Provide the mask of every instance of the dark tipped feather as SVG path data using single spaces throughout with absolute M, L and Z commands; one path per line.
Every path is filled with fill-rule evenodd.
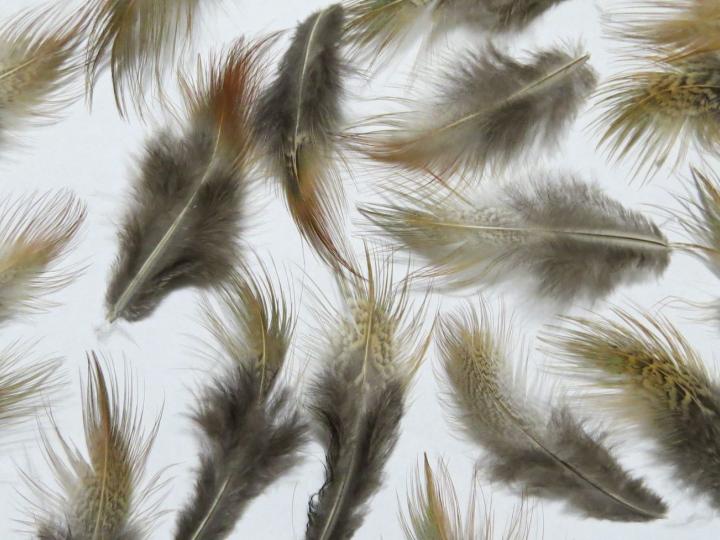
M 609 318 L 585 319 L 568 319 L 565 327 L 556 329 L 545 339 L 563 359 L 563 373 L 577 377 L 579 381 L 586 382 L 587 395 L 597 391 L 600 405 L 612 411 L 614 420 L 637 429 L 655 441 L 660 459 L 674 467 L 676 481 L 698 495 L 707 497 L 714 508 L 720 509 L 720 387 L 716 379 L 712 378 L 699 356 L 675 327 L 666 319 L 648 314 L 635 315 L 615 308 L 616 321 Z
M 483 465 L 493 479 L 504 482 L 537 496 L 564 502 L 567 508 L 588 517 L 619 521 L 649 521 L 663 517 L 667 509 L 661 499 L 625 470 L 605 445 L 604 434 L 593 433 L 563 405 L 553 405 L 549 418 L 544 418 L 533 398 L 526 394 L 527 383 L 525 371 L 513 371 L 507 356 L 512 339 L 505 329 L 505 320 L 494 329 L 488 311 L 483 307 L 480 317 L 472 310 L 446 320 L 442 326 L 440 343 L 454 416 L 467 436 L 487 452 Z
M 467 176 L 480 175 L 486 169 L 501 169 L 513 160 L 535 148 L 553 148 L 595 87 L 596 75 L 586 63 L 589 57 L 575 50 L 555 48 L 535 53 L 529 62 L 523 63 L 504 54 L 490 44 L 486 50 L 468 53 L 453 63 L 454 67 L 439 76 L 435 83 L 435 96 L 413 110 L 368 120 L 366 125 L 379 124 L 377 131 L 359 135 L 359 148 L 371 158 L 385 163 L 422 171 L 426 170 L 442 176 L 463 172 Z
M 620 286 L 642 280 L 651 275 L 661 275 L 668 266 L 671 247 L 661 232 L 651 221 L 610 198 L 597 187 L 568 176 L 557 180 L 537 179 L 527 187 L 518 183 L 463 193 L 435 181 L 425 186 L 410 184 L 401 190 L 387 192 L 387 204 L 365 207 L 360 210 L 381 233 L 395 242 L 398 247 L 421 257 L 428 264 L 423 274 L 451 288 L 456 288 L 530 279 L 536 294 L 563 303 L 584 299 L 592 301 L 604 298 Z
M 89 365 L 89 380 L 83 412 L 87 450 L 87 457 L 66 442 L 56 426 L 57 441 L 54 447 L 49 438 L 44 439 L 48 460 L 55 472 L 60 489 L 56 493 L 28 477 L 37 499 L 34 518 L 37 534 L 42 538 L 71 539 L 139 540 L 147 537 L 155 516 L 153 510 L 142 508 L 144 500 L 158 488 L 157 477 L 152 479 L 146 489 L 141 486 L 146 461 L 157 432 L 159 419 L 148 433 L 144 433 L 141 424 L 142 417 L 129 386 L 121 393 L 114 378 L 106 379 L 97 356 L 91 354 Z
M 299 462 L 299 451 L 306 440 L 306 427 L 296 406 L 296 399 L 290 387 L 282 381 L 292 322 L 283 299 L 274 293 L 269 283 L 262 285 L 237 276 L 221 290 L 221 311 L 208 313 L 211 328 L 220 345 L 220 351 L 224 358 L 225 372 L 203 388 L 200 397 L 200 402 L 193 416 L 202 445 L 199 468 L 192 498 L 180 512 L 174 537 L 179 540 L 215 540 L 229 537 L 250 502 Z
M 323 327 L 326 331 L 324 350 L 321 354 L 325 362 L 311 389 L 311 410 L 322 435 L 321 441 L 325 449 L 325 483 L 310 502 L 306 535 L 307 540 L 339 540 L 352 538 L 364 520 L 369 500 L 381 486 L 384 468 L 397 440 L 408 386 L 427 347 L 416 342 L 421 316 L 407 317 L 407 282 L 394 287 L 389 270 L 377 282 L 369 262 L 367 282 L 356 276 L 344 284 L 345 308 L 341 313 L 329 313 Z
M 188 116 L 182 133 L 163 132 L 148 143 L 133 193 L 133 200 L 120 231 L 120 251 L 115 263 L 106 297 L 109 322 L 121 318 L 134 322 L 148 317 L 169 293 L 180 288 L 213 286 L 229 276 L 239 255 L 238 237 L 243 228 L 245 190 L 254 152 L 255 137 L 251 120 L 253 104 L 259 91 L 266 42 L 247 44 L 240 40 L 224 58 L 213 59 L 207 68 L 200 66 L 200 80 L 193 86 L 185 81 Z
M 344 92 L 343 80 L 345 68 L 340 49 L 344 17 L 343 7 L 334 5 L 312 15 L 298 26 L 290 46 L 281 61 L 275 80 L 265 91 L 260 101 L 256 121 L 260 138 L 267 149 L 267 160 L 271 174 L 281 183 L 289 210 L 302 235 L 328 264 L 349 267 L 343 243 L 342 224 L 342 186 L 333 158 L 338 148 L 338 137 L 342 124 L 342 99 Z

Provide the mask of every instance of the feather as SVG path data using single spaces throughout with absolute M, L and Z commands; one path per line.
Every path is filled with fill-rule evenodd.
M 528 380 L 524 370 L 513 370 L 508 357 L 510 344 L 515 342 L 505 319 L 494 325 L 487 307 L 482 305 L 479 316 L 473 309 L 445 319 L 441 325 L 439 345 L 441 350 L 453 416 L 467 437 L 484 449 L 487 455 L 482 464 L 492 478 L 526 490 L 528 494 L 564 502 L 568 509 L 587 517 L 618 521 L 650 521 L 663 517 L 668 510 L 662 500 L 624 470 L 605 444 L 605 435 L 591 432 L 564 404 L 552 405 L 548 418 L 544 418 L 539 405 L 527 392 Z
M 706 496 L 716 510 L 720 508 L 720 385 L 712 379 L 698 354 L 672 324 L 664 318 L 645 314 L 634 315 L 616 308 L 617 321 L 606 318 L 591 320 L 581 318 L 567 319 L 565 327 L 556 328 L 543 339 L 563 360 L 562 372 L 587 384 L 588 392 L 597 391 L 601 406 L 612 410 L 614 422 L 625 423 L 656 441 L 659 459 L 674 467 L 676 481 L 698 495 Z
M 720 107 L 720 52 L 707 52 L 701 54 L 683 55 L 674 58 L 656 59 L 646 67 L 619 75 L 608 81 L 599 91 L 601 114 L 594 126 L 603 133 L 599 145 L 607 150 L 610 159 L 621 160 L 630 157 L 633 151 L 637 151 L 633 164 L 634 175 L 644 172 L 646 179 L 650 179 L 665 163 L 674 168 L 682 163 L 690 149 L 694 148 L 702 154 L 717 155 L 720 142 L 720 123 L 717 118 Z
M 109 66 L 112 77 L 115 100 L 119 111 L 123 117 L 128 116 L 128 100 L 140 115 L 147 105 L 145 96 L 146 90 L 154 85 L 161 89 L 162 76 L 167 66 L 173 66 L 175 61 L 187 48 L 192 39 L 202 8 L 219 1 L 214 0 L 93 0 L 90 6 L 91 25 L 88 40 L 86 84 L 88 95 L 92 98 L 93 89 L 102 71 Z
M 261 97 L 256 120 L 257 127 L 262 143 L 268 150 L 267 162 L 271 175 L 280 181 L 289 210 L 302 235 L 318 253 L 323 261 L 334 267 L 339 264 L 351 270 L 342 242 L 342 203 L 341 182 L 332 160 L 332 154 L 338 151 L 338 135 L 342 120 L 343 77 L 346 70 L 340 52 L 340 42 L 343 30 L 344 12 L 340 5 L 334 5 L 312 15 L 299 25 L 289 48 L 280 63 L 276 78 Z
M 576 50 L 557 48 L 536 52 L 526 64 L 504 54 L 490 44 L 486 50 L 465 53 L 434 81 L 434 97 L 412 110 L 367 120 L 365 126 L 379 125 L 375 130 L 357 135 L 359 150 L 370 158 L 384 163 L 446 176 L 457 173 L 469 176 L 479 175 L 487 169 L 498 171 L 534 148 L 552 149 L 574 119 L 596 85 L 596 74 L 587 64 L 589 57 Z
M 55 449 L 48 437 L 43 436 L 48 460 L 54 469 L 61 491 L 55 493 L 28 477 L 38 499 L 35 519 L 38 536 L 46 538 L 129 540 L 146 538 L 154 516 L 140 508 L 143 502 L 157 488 L 157 477 L 151 480 L 151 488 L 143 489 L 141 484 L 147 458 L 158 430 L 159 419 L 146 434 L 141 427 L 142 415 L 129 386 L 121 395 L 116 378 L 106 378 L 97 355 L 89 354 L 88 382 L 83 413 L 87 451 L 87 458 L 67 443 L 55 426 L 59 450 Z
M 478 524 L 477 493 L 477 478 L 473 478 L 473 483 L 467 505 L 467 515 L 463 517 L 454 485 L 445 464 L 441 461 L 434 471 L 425 455 L 423 471 L 424 485 L 419 471 L 413 492 L 408 498 L 407 517 L 402 516 L 402 525 L 407 540 L 491 540 L 495 537 L 493 516 L 486 510 L 483 521 Z M 502 536 L 503 540 L 529 540 L 532 517 L 523 504 L 513 514 Z
M 264 64 L 263 57 L 268 41 L 246 44 L 240 39 L 225 57 L 212 60 L 207 74 L 202 63 L 199 67 L 200 78 L 193 89 L 187 80 L 183 84 L 187 99 L 188 117 L 182 133 L 162 132 L 148 143 L 133 194 L 133 201 L 121 229 L 119 254 L 115 262 L 106 298 L 109 322 L 122 318 L 132 322 L 147 318 L 170 292 L 187 287 L 205 288 L 219 283 L 230 275 L 239 255 L 238 236 L 243 231 L 245 191 L 249 169 L 255 154 L 255 136 L 251 120 L 253 104 L 257 98 Z
M 683 54 L 706 49 L 720 47 L 720 4 L 712 0 L 634 0 L 631 6 L 621 11 L 617 11 L 609 22 L 610 32 L 613 37 L 625 40 L 634 46 L 657 49 L 661 51 Z
M 452 289 L 530 279 L 537 295 L 563 303 L 569 303 L 581 299 L 593 301 L 606 297 L 621 285 L 639 281 L 651 274 L 661 275 L 668 266 L 671 247 L 657 227 L 642 215 L 626 209 L 603 193 L 597 186 L 583 183 L 570 175 L 553 181 L 538 178 L 527 187 L 518 183 L 495 188 L 483 188 L 482 193 L 461 194 L 448 185 L 434 181 L 427 186 L 413 185 L 388 192 L 386 204 L 366 206 L 360 209 L 380 234 L 389 238 L 400 248 L 419 256 L 427 265 L 422 274 Z
M 325 449 L 325 482 L 319 492 L 310 499 L 306 540 L 340 540 L 352 538 L 364 521 L 368 501 L 382 485 L 384 467 L 397 442 L 408 388 L 428 345 L 418 340 L 423 312 L 422 308 L 414 315 L 408 315 L 407 281 L 394 286 L 390 270 L 386 268 L 376 282 L 376 267 L 368 254 L 367 281 L 355 274 L 341 284 L 345 306 L 342 312 L 317 314 L 325 333 L 322 339 L 322 368 L 310 390 L 311 410 L 322 437 L 321 442 Z
M 47 121 L 54 118 L 66 107 L 81 95 L 81 90 L 72 87 L 83 68 L 80 46 L 84 36 L 86 17 L 81 15 L 74 24 L 62 16 L 56 6 L 39 10 L 25 10 L 0 26 L 0 142 L 31 121 Z
M 78 273 L 69 267 L 64 268 L 59 265 L 72 249 L 86 215 L 86 208 L 72 193 L 61 191 L 54 194 L 32 195 L 16 201 L 8 200 L 0 205 L 0 325 L 18 316 L 44 311 L 48 304 L 43 297 L 61 289 L 70 283 Z
M 193 418 L 203 447 L 193 495 L 179 515 L 174 538 L 178 540 L 215 540 L 229 537 L 250 502 L 298 463 L 300 450 L 306 441 L 306 426 L 296 406 L 292 390 L 282 379 L 292 325 L 292 316 L 283 298 L 273 291 L 270 282 L 262 284 L 238 275 L 220 290 L 220 310 L 206 307 L 209 326 L 218 342 L 225 365 L 224 373 L 205 386 Z
M 429 25 L 434 38 L 452 28 L 465 27 L 475 31 L 495 33 L 510 33 L 522 30 L 555 5 L 559 4 L 564 0 L 443 0 L 439 1 L 425 0 L 350 0 L 347 4 L 348 20 L 345 40 L 355 49 L 355 55 L 377 59 L 392 46 L 396 48 L 409 36 Z

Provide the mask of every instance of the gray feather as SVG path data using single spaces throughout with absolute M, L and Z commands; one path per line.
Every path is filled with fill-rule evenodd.
M 662 274 L 668 266 L 671 249 L 664 236 L 655 224 L 640 214 L 625 208 L 596 187 L 569 176 L 553 181 L 538 178 L 527 186 L 516 183 L 461 194 L 448 186 L 435 183 L 425 187 L 412 185 L 403 190 L 393 191 L 386 197 L 392 204 L 365 207 L 361 210 L 381 232 L 396 242 L 398 246 L 420 256 L 428 265 L 425 273 L 450 288 L 456 288 L 530 279 L 536 294 L 564 304 L 579 300 L 595 301 L 605 297 L 621 286 Z
M 452 0 L 448 2 L 441 2 L 436 10 L 438 18 L 442 18 L 445 23 L 453 23 L 453 26 L 464 26 L 477 28 L 499 33 L 513 32 L 522 30 L 535 21 L 549 10 L 566 0 Z
M 535 53 L 527 63 L 515 60 L 489 45 L 487 49 L 465 54 L 436 80 L 434 96 L 424 104 L 415 105 L 410 111 L 380 118 L 378 131 L 359 137 L 365 143 L 364 152 L 373 159 L 417 170 L 428 170 L 441 176 L 459 173 L 470 176 L 482 174 L 488 168 L 496 171 L 505 167 L 512 161 L 537 149 L 552 150 L 596 86 L 596 74 L 586 63 L 589 57 L 578 51 L 555 48 Z
M 604 434 L 592 433 L 563 405 L 552 405 L 549 419 L 545 420 L 535 400 L 524 392 L 528 385 L 524 371 L 512 372 L 506 350 L 512 342 L 510 335 L 498 332 L 490 325 L 488 312 L 483 310 L 482 320 L 474 312 L 450 319 L 443 326 L 440 341 L 453 415 L 467 436 L 487 452 L 482 464 L 492 479 L 504 482 L 532 495 L 564 502 L 568 509 L 588 517 L 619 521 L 649 521 L 663 517 L 667 510 L 662 500 L 624 469 L 605 445 Z M 497 327 L 504 328 L 504 320 Z

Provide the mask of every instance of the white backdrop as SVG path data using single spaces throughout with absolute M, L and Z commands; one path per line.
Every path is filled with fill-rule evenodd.
M 163 508 L 169 512 L 157 523 L 152 539 L 171 539 L 175 511 L 189 495 L 197 450 L 187 417 L 195 389 L 212 366 L 201 354 L 206 336 L 199 322 L 198 295 L 190 290 L 172 295 L 148 321 L 124 327 L 106 340 L 99 340 L 94 329 L 103 321 L 103 301 L 109 268 L 116 251 L 115 227 L 126 203 L 135 159 L 153 128 L 134 119 L 122 121 L 115 110 L 109 77 L 104 75 L 99 85 L 91 115 L 82 101 L 71 108 L 58 124 L 25 130 L 20 137 L 22 145 L 3 152 L 0 158 L 3 197 L 69 187 L 88 203 L 89 216 L 73 261 L 88 264 L 88 270 L 74 283 L 55 297 L 62 305 L 48 313 L 3 329 L 0 339 L 5 343 L 38 340 L 37 356 L 63 356 L 69 382 L 54 410 L 61 431 L 82 447 L 80 378 L 85 374 L 87 350 L 97 350 L 131 366 L 145 396 L 145 415 L 148 425 L 164 405 L 162 424 L 148 464 L 149 475 L 171 465 Z M 432 348 L 413 390 L 401 438 L 387 468 L 383 490 L 372 500 L 371 510 L 357 539 L 402 539 L 398 518 L 398 500 L 403 501 L 423 452 L 446 459 L 463 501 L 468 492 L 476 449 L 454 437 L 443 416 L 433 369 L 438 365 L 436 351 Z M 625 463 L 665 497 L 671 508 L 669 519 L 651 524 L 616 524 L 576 518 L 563 511 L 560 503 L 535 504 L 536 527 L 549 539 L 711 539 L 720 536 L 718 516 L 701 501 L 689 498 L 671 479 L 667 469 L 655 465 L 643 449 L 616 441 Z M 609 165 L 595 149 L 596 138 L 587 128 L 593 112 L 582 115 L 557 154 L 547 158 L 546 167 L 574 171 L 588 179 L 596 179 L 613 195 L 631 207 L 643 209 L 664 221 L 653 205 L 677 206 L 671 194 L 685 192 L 687 167 L 675 174 L 660 174 L 650 185 L 630 184 L 627 166 Z M 314 445 L 307 449 L 304 465 L 280 481 L 253 503 L 231 538 L 274 539 L 303 537 L 308 497 L 322 485 L 322 450 Z M 275 190 L 255 190 L 252 203 L 256 209 L 248 241 L 264 258 L 291 272 L 297 290 L 305 274 L 335 299 L 331 276 L 302 243 Z M 214 50 L 243 34 L 250 37 L 272 30 L 292 28 L 296 22 L 327 3 L 323 0 L 226 0 L 220 10 L 209 10 L 197 45 L 204 51 Z M 611 11 L 616 1 L 568 0 L 545 17 L 511 47 L 518 52 L 562 41 L 583 41 L 592 55 L 591 62 L 604 78 L 615 71 L 617 47 L 603 38 L 600 24 L 601 10 Z M 3 449 L 0 473 L 0 538 L 26 538 L 20 523 L 26 508 L 17 467 L 31 468 L 33 477 L 51 482 L 34 430 L 29 427 Z M 716 279 L 693 259 L 678 254 L 662 280 L 620 291 L 610 302 L 651 307 L 671 296 L 708 301 L 717 289 Z M 383 71 L 371 85 L 356 84 L 355 112 L 380 113 L 383 105 L 369 99 L 397 95 L 415 58 L 411 54 L 391 60 L 393 68 Z M 715 364 L 714 351 L 720 335 L 714 322 L 691 320 L 692 313 L 675 309 L 667 311 L 711 366 Z M 356 201 L 368 201 L 377 182 L 385 177 L 356 168 L 354 181 L 347 180 L 347 194 Z M 517 499 L 500 486 L 483 485 L 501 529 Z M 0 3 L 0 20 L 20 9 L 42 3 L 36 0 L 5 0 Z M 447 44 L 450 51 L 472 46 L 479 38 L 464 33 Z M 313 322 L 305 305 L 300 313 L 299 344 Z M 529 338 L 543 322 L 535 309 L 524 325 Z M 301 346 L 295 353 L 295 366 L 314 365 Z M 529 308 L 511 297 L 507 302 L 522 314 Z M 451 309 L 457 299 L 444 299 L 442 309 Z

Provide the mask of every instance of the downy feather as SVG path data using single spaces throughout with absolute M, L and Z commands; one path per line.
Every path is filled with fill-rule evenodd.
M 88 95 L 92 98 L 93 89 L 101 73 L 109 66 L 112 77 L 115 100 L 122 117 L 128 114 L 128 101 L 141 116 L 147 105 L 146 91 L 150 88 L 161 89 L 162 77 L 168 66 L 174 66 L 177 59 L 187 48 L 192 39 L 202 8 L 220 0 L 91 0 L 90 9 L 91 24 L 88 38 L 86 83 Z
M 382 268 L 380 277 L 376 275 L 379 265 L 373 264 L 368 255 L 367 280 L 355 275 L 340 283 L 345 304 L 342 311 L 318 313 L 323 333 L 321 347 L 322 367 L 310 390 L 311 410 L 322 436 L 321 441 L 325 449 L 325 482 L 321 489 L 310 499 L 306 540 L 343 540 L 352 538 L 363 523 L 369 501 L 382 484 L 384 468 L 397 442 L 408 388 L 428 346 L 418 340 L 424 309 L 420 309 L 414 314 L 408 313 L 408 283 L 393 284 L 389 268 Z
M 299 25 L 288 49 L 280 63 L 275 80 L 266 88 L 260 100 L 256 121 L 258 132 L 267 153 L 266 161 L 271 175 L 281 183 L 289 210 L 303 237 L 317 252 L 324 262 L 332 266 L 341 265 L 351 270 L 343 243 L 342 222 L 343 203 L 341 178 L 333 159 L 339 148 L 339 133 L 343 122 L 342 105 L 346 67 L 342 59 L 340 45 L 343 30 L 344 14 L 342 6 L 336 4 L 313 14 Z
M 55 118 L 62 110 L 81 95 L 80 84 L 74 85 L 84 68 L 80 48 L 87 23 L 85 15 L 78 17 L 76 22 L 72 22 L 60 13 L 58 6 L 39 10 L 25 10 L 0 26 L 0 142 L 13 135 L 16 130 L 31 122 L 46 122 Z
M 15 317 L 42 311 L 51 305 L 44 297 L 68 285 L 76 276 L 78 272 L 69 267 L 64 267 L 60 264 L 72 249 L 76 238 L 86 216 L 85 206 L 72 193 L 61 191 L 54 194 L 32 195 L 16 201 L 8 200 L 0 205 L 0 325 Z
M 358 135 L 358 148 L 370 158 L 384 163 L 446 176 L 456 173 L 470 177 L 479 176 L 486 170 L 499 171 L 521 156 L 531 154 L 534 148 L 553 149 L 596 86 L 596 74 L 586 63 L 590 56 L 573 49 L 554 48 L 534 53 L 529 62 L 523 63 L 504 54 L 490 43 L 485 50 L 466 53 L 435 81 L 434 97 L 410 110 L 369 119 L 363 123 L 369 132 Z
M 192 417 L 202 446 L 199 468 L 192 497 L 179 514 L 174 538 L 178 540 L 216 540 L 229 537 L 250 502 L 299 462 L 299 453 L 306 440 L 306 426 L 297 408 L 294 393 L 284 378 L 287 351 L 293 326 L 292 314 L 283 297 L 274 291 L 269 280 L 263 283 L 237 275 L 219 291 L 219 309 L 206 304 L 208 325 L 219 345 L 218 354 L 223 358 L 224 372 L 204 386 L 199 396 L 199 403 Z
M 551 8 L 564 0 L 353 0 L 346 2 L 348 17 L 346 40 L 352 46 L 355 55 L 376 60 L 392 47 L 398 48 L 405 39 L 419 30 L 429 30 L 434 39 L 448 30 L 459 27 L 466 27 L 476 32 L 507 33 L 521 31 Z
M 255 155 L 255 135 L 252 122 L 252 107 L 258 95 L 264 64 L 263 57 L 268 41 L 247 44 L 240 39 L 224 57 L 212 59 L 208 66 L 199 64 L 199 78 L 194 87 L 187 81 L 183 82 L 187 104 L 187 117 L 182 133 L 162 132 L 148 142 L 133 192 L 133 199 L 119 234 L 120 245 L 106 297 L 108 321 L 112 322 L 120 318 L 135 321 L 147 318 L 168 294 L 175 290 L 187 287 L 204 288 L 218 284 L 230 275 L 240 253 L 238 238 L 243 229 L 245 193 L 249 170 Z
M 473 475 L 472 484 L 465 517 L 460 507 L 456 491 L 446 466 L 441 460 L 434 471 L 425 455 L 423 473 L 418 472 L 413 492 L 408 498 L 406 516 L 402 515 L 402 527 L 407 540 L 492 540 L 496 537 L 493 517 L 486 507 L 482 520 L 479 517 L 481 513 L 477 507 L 477 478 Z M 529 540 L 532 521 L 532 515 L 523 504 L 513 513 L 501 537 L 504 540 Z M 424 475 L 424 483 L 420 478 Z
M 535 496 L 563 502 L 568 509 L 587 517 L 618 521 L 650 521 L 663 517 L 668 510 L 661 499 L 623 469 L 606 445 L 604 434 L 591 432 L 564 404 L 553 404 L 547 416 L 540 411 L 541 404 L 527 393 L 527 372 L 523 369 L 514 369 L 510 362 L 511 347 L 515 340 L 508 328 L 508 322 L 501 317 L 496 324 L 487 308 L 481 304 L 480 314 L 471 308 L 444 320 L 440 328 L 440 347 L 453 417 L 466 436 L 485 450 L 486 455 L 481 464 L 493 480 L 503 482 Z
M 717 155 L 720 147 L 720 123 L 717 118 L 720 107 L 720 52 L 712 51 L 662 59 L 656 59 L 639 69 L 616 76 L 603 85 L 599 92 L 599 102 L 602 112 L 595 125 L 603 134 L 598 145 L 606 149 L 610 158 L 616 160 L 630 159 L 633 163 L 634 175 L 644 174 L 645 179 L 651 179 L 665 164 L 674 169 L 682 163 L 691 148 L 705 155 Z
M 376 231 L 392 240 L 395 246 L 421 258 L 427 265 L 420 274 L 450 289 L 455 289 L 529 279 L 536 294 L 563 304 L 579 300 L 593 301 L 604 298 L 622 285 L 640 281 L 651 275 L 661 275 L 668 266 L 671 247 L 661 232 L 651 221 L 610 198 L 594 185 L 567 176 L 553 180 L 539 178 L 528 185 L 517 183 L 462 193 L 435 180 L 424 186 L 414 183 L 401 189 L 388 191 L 385 204 L 362 207 L 361 211 L 370 221 Z
M 39 538 L 90 540 L 140 540 L 148 537 L 154 516 L 154 508 L 142 509 L 143 503 L 158 487 L 158 477 L 152 478 L 145 489 L 141 485 L 147 458 L 158 430 L 159 420 L 146 433 L 142 427 L 142 413 L 129 384 L 121 391 L 115 376 L 106 377 L 96 354 L 90 354 L 88 381 L 83 412 L 87 457 L 67 443 L 56 426 L 56 443 L 44 436 L 47 458 L 55 473 L 61 491 L 55 492 L 28 477 L 36 497 L 34 516 L 36 531 Z
M 674 326 L 666 319 L 648 314 L 632 314 L 615 308 L 616 320 L 600 317 L 593 320 L 578 318 L 567 319 L 565 327 L 555 328 L 544 339 L 563 360 L 561 367 L 563 374 L 574 377 L 582 383 L 587 395 L 597 392 L 598 405 L 611 411 L 615 422 L 628 425 L 656 442 L 658 457 L 674 468 L 676 481 L 698 495 L 706 496 L 715 509 L 720 509 L 720 385 L 713 379 L 697 353 Z

